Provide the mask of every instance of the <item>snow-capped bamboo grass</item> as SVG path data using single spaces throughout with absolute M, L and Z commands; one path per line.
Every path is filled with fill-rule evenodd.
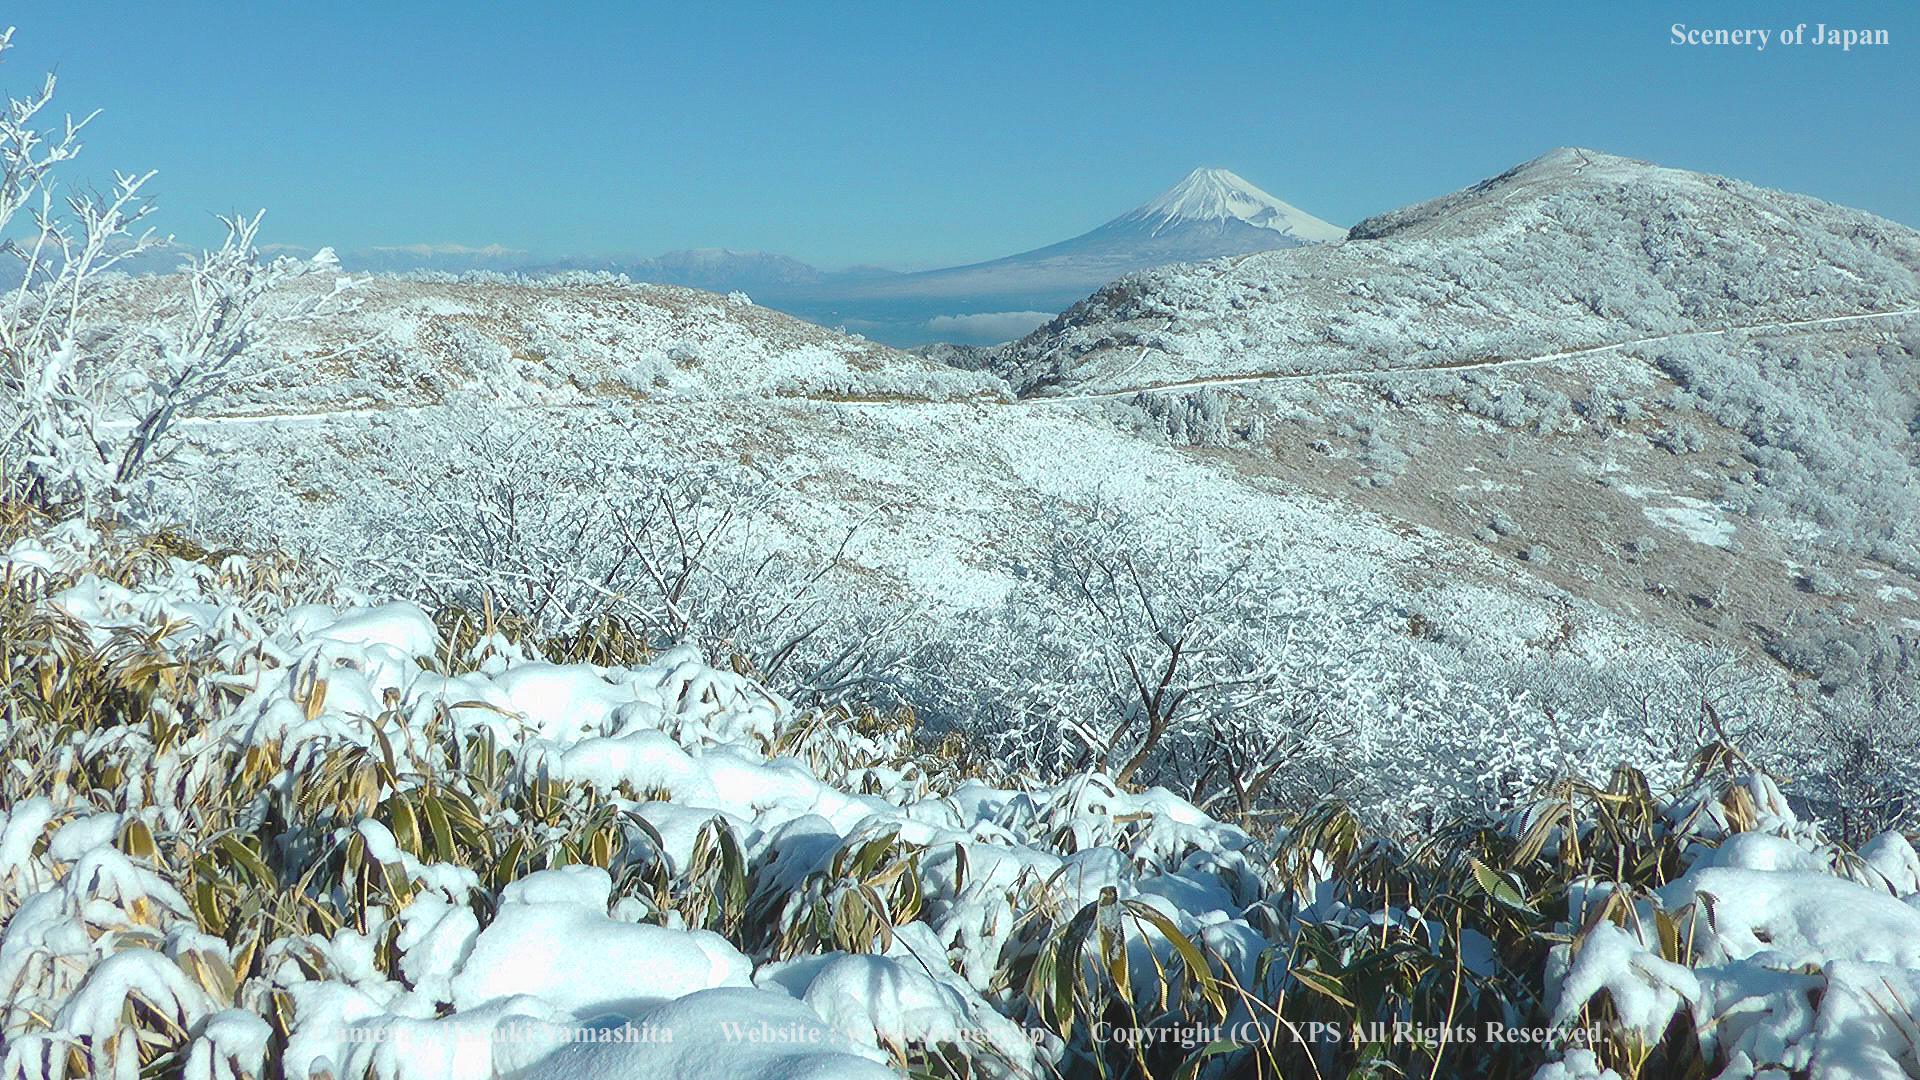
M 835 1055 L 809 1066 L 849 1077 L 883 1065 L 928 1075 L 1345 1075 L 1368 1062 L 1464 1076 L 1657 1076 L 1775 1050 L 1789 1064 L 1840 1051 L 1817 1005 L 1729 1023 L 1755 973 L 1835 954 L 1835 999 L 1882 1011 L 1873 1044 L 1898 1053 L 1903 1005 L 1866 992 L 1850 962 L 1920 965 L 1884 937 L 1803 936 L 1777 958 L 1739 943 L 1789 932 L 1788 888 L 1818 888 L 1829 906 L 1920 892 L 1920 859 L 1893 833 L 1853 855 L 1795 817 L 1774 784 L 1722 743 L 1701 754 L 1674 794 L 1623 766 L 1601 786 L 1566 780 L 1499 820 L 1465 819 L 1415 837 L 1380 834 L 1336 802 L 1278 822 L 1261 841 L 1158 789 L 1138 793 L 1092 773 L 1056 787 L 1001 774 L 985 785 L 916 743 L 910 715 L 795 709 L 741 676 L 620 639 L 618 626 L 544 642 L 495 619 L 447 611 L 442 628 L 406 604 L 340 609 L 327 581 L 272 558 L 205 550 L 180 535 L 111 535 L 7 509 L 1 607 L 9 768 L 0 775 L 0 980 L 9 984 L 4 1075 L 399 1076 L 400 1057 L 325 1035 L 338 1026 L 450 1038 L 436 1023 L 501 1024 L 503 1004 L 560 1022 L 611 999 L 541 960 L 557 932 L 720 963 L 695 981 L 652 982 L 675 1006 L 622 1005 L 629 1020 L 673 1016 L 691 1033 L 717 1008 L 826 1025 Z M 566 1075 L 566 1058 L 471 1057 L 407 1058 L 413 1076 L 488 1076 L 518 1060 L 536 1077 Z M 1593 1046 L 1465 1043 L 1458 1034 L 1547 1027 L 1598 1032 Z M 1820 978 L 1795 973 L 1756 992 L 1814 1002 Z M 636 1075 L 670 1074 L 674 1057 L 635 1049 Z

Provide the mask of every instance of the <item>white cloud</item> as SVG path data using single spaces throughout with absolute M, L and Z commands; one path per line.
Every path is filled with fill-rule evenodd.
M 929 331 L 951 338 L 961 343 L 999 343 L 1020 338 L 1053 318 L 1056 313 L 1037 311 L 1013 311 L 1006 312 L 935 316 L 925 324 Z

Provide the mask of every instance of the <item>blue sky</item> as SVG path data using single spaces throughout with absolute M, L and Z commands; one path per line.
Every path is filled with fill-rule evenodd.
M 267 208 L 263 241 L 306 245 L 497 244 L 551 254 L 653 254 L 685 246 L 770 250 L 832 268 L 861 262 L 913 269 L 989 258 L 1067 238 L 1145 201 L 1198 165 L 1226 166 L 1281 198 L 1338 224 L 1464 186 L 1559 145 L 1579 145 L 1809 193 L 1920 226 L 1920 5 L 1811 2 L 1607 4 L 1582 12 L 1560 3 L 1413 4 L 939 4 L 329 3 L 303 4 L 10 0 L 0 23 L 19 27 L 0 84 L 17 96 L 55 69 L 64 111 L 100 110 L 77 173 L 98 183 L 115 170 L 155 170 L 161 227 L 194 244 L 217 240 L 212 213 Z M 1803 23 L 1887 30 L 1892 44 L 1878 49 L 1778 45 L 1779 27 Z M 1672 45 L 1672 23 L 1770 29 L 1768 48 Z

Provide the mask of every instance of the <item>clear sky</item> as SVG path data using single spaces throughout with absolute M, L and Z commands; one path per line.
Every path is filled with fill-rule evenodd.
M 1920 4 L 1822 1 L 1562 4 L 988 3 L 428 3 L 7 0 L 0 23 L 19 27 L 0 84 L 17 96 L 56 70 L 65 112 L 99 110 L 78 174 L 97 183 L 119 170 L 155 169 L 161 228 L 192 244 L 217 240 L 211 213 L 267 208 L 262 241 L 306 245 L 496 244 L 548 254 L 649 255 L 683 247 L 761 248 L 831 268 L 862 262 L 912 269 L 991 258 L 1070 237 L 1149 199 L 1200 164 L 1230 168 L 1275 195 L 1338 225 L 1466 185 L 1560 145 L 1579 145 L 1812 194 L 1920 226 Z M 1888 32 L 1886 47 L 1781 46 L 1780 29 L 1803 23 Z M 1769 30 L 1768 47 L 1673 45 L 1671 24 Z

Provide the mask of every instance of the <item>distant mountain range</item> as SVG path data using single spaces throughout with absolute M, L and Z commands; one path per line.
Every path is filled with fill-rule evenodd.
M 1055 244 L 985 262 L 908 274 L 868 265 L 828 272 L 787 256 L 767 252 L 702 249 L 677 251 L 654 257 L 545 257 L 497 246 L 417 245 L 340 251 L 342 270 L 361 273 L 490 271 L 542 275 L 572 271 L 623 273 L 636 282 L 686 286 L 721 293 L 744 291 L 757 303 L 829 327 L 841 328 L 899 347 L 940 342 L 988 345 L 1021 337 L 1096 289 L 1130 273 L 1173 264 L 1342 240 L 1347 231 L 1299 210 L 1225 169 L 1200 168 L 1159 196 L 1089 232 Z M 174 254 L 163 269 L 171 270 L 180 257 Z
M 711 248 L 673 251 L 651 259 L 566 257 L 525 267 L 526 272 L 541 274 L 574 271 L 607 271 L 625 274 L 636 281 L 684 286 L 723 293 L 739 290 L 766 292 L 900 276 L 899 272 L 878 267 L 860 266 L 841 271 L 825 271 L 788 256 L 765 252 Z

